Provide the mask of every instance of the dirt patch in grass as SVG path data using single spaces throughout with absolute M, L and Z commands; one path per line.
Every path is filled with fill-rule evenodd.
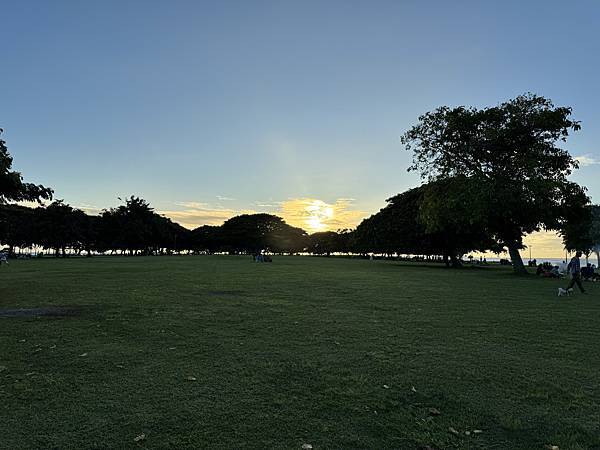
M 41 316 L 52 317 L 72 317 L 81 315 L 82 311 L 80 307 L 67 306 L 48 306 L 46 307 L 26 308 L 4 309 L 0 309 L 0 317 L 4 318 L 9 317 L 37 317 Z

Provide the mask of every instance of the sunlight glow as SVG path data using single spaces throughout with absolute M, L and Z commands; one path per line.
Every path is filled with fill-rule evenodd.
M 320 200 L 312 200 L 305 208 L 307 215 L 305 220 L 306 228 L 309 232 L 313 232 L 324 231 L 328 229 L 327 221 L 334 218 L 334 211 L 331 206 Z

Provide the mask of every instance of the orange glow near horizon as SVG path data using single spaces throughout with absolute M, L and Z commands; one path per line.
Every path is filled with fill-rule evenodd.
M 307 215 L 304 228 L 309 232 L 313 233 L 314 232 L 325 231 L 329 228 L 326 222 L 334 218 L 334 211 L 331 206 L 320 200 L 313 200 L 310 204 L 305 207 Z

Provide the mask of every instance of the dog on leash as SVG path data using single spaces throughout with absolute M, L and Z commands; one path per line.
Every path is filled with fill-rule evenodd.
M 566 289 L 562 288 L 558 288 L 558 295 L 559 297 L 566 296 L 571 296 L 573 292 L 573 288 Z

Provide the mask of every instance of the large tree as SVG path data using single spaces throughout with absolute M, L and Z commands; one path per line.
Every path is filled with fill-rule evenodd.
M 469 190 L 470 203 L 477 206 L 468 214 L 474 222 L 483 223 L 490 234 L 501 246 L 508 249 L 516 273 L 526 273 L 519 251 L 523 246 L 523 235 L 544 229 L 560 229 L 571 210 L 581 208 L 589 201 L 582 188 L 567 178 L 578 165 L 568 152 L 559 146 L 571 132 L 580 129 L 580 123 L 571 119 L 571 107 L 555 107 L 549 99 L 532 94 L 526 94 L 496 106 L 481 109 L 462 107 L 442 107 L 421 116 L 418 123 L 403 135 L 402 140 L 408 150 L 413 152 L 413 163 L 409 170 L 419 171 L 422 177 L 431 181 L 466 176 L 475 188 Z
M 239 253 L 257 253 L 261 251 L 269 251 L 277 253 L 287 252 L 292 253 L 303 251 L 308 246 L 308 237 L 305 231 L 299 228 L 290 226 L 280 217 L 264 213 L 250 215 L 246 214 L 234 217 L 226 221 L 219 229 L 219 240 L 223 250 Z
M 488 236 L 485 229 L 481 224 L 472 222 L 469 217 L 463 214 L 463 209 L 469 207 L 460 201 L 457 192 L 469 184 L 468 180 L 451 178 L 450 179 L 431 182 L 404 192 L 388 199 L 388 205 L 376 214 L 364 220 L 357 228 L 354 234 L 355 249 L 362 253 L 372 252 L 394 254 L 440 255 L 448 265 L 458 266 L 462 255 L 467 252 L 475 250 L 486 250 L 494 247 L 494 243 Z M 446 196 L 452 192 L 457 198 L 455 203 L 448 202 Z
M 53 191 L 41 185 L 37 185 L 30 183 L 25 183 L 21 174 L 12 170 L 13 157 L 9 154 L 5 141 L 0 137 L 0 204 L 10 201 L 33 201 L 48 200 L 52 199 Z M 0 136 L 4 130 L 0 129 Z
M 57 200 L 46 207 L 40 207 L 35 210 L 37 234 L 37 242 L 46 248 L 51 248 L 55 250 L 55 256 L 58 257 L 62 250 L 62 256 L 65 257 L 67 248 L 77 249 L 81 247 L 83 230 L 80 228 L 82 211 L 73 208 L 61 200 Z
M 311 253 L 318 255 L 324 255 L 329 256 L 333 253 L 337 253 L 348 252 L 350 249 L 350 242 L 351 230 L 342 229 L 337 231 L 329 231 L 317 232 L 310 235 L 308 241 L 308 246 L 307 250 Z

